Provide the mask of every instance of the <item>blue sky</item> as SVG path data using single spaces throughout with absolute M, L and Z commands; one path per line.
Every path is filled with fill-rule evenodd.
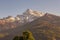
M 18 14 L 22 14 L 26 9 L 30 9 L 44 12 L 48 12 L 53 14 L 58 15 L 60 16 L 60 0 L 0 0 L 0 18 L 10 16 L 8 15 L 15 16 Z

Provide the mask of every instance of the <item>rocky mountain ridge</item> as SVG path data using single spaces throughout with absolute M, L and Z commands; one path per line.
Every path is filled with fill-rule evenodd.
M 19 25 L 26 24 L 26 23 L 34 21 L 36 19 L 45 15 L 45 13 L 39 11 L 35 11 L 30 9 L 28 9 L 24 12 L 23 13 L 22 15 L 17 15 L 16 17 L 10 16 L 6 17 L 2 19 L 0 19 L 0 32 L 2 30 L 9 29 L 16 28 L 18 24 Z

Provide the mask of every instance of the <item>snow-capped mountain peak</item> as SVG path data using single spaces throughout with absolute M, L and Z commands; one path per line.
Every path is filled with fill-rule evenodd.
M 22 14 L 27 15 L 32 15 L 38 17 L 44 16 L 44 13 L 40 11 L 33 11 L 32 9 L 28 9 Z
M 36 18 L 41 17 L 45 15 L 46 14 L 40 11 L 36 11 L 31 9 L 27 9 L 23 14 L 24 18 L 24 20 L 28 20 L 26 21 L 30 22 L 36 19 Z

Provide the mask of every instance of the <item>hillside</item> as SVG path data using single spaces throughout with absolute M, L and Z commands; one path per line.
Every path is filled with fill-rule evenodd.
M 44 40 L 60 40 L 60 17 L 50 14 L 46 14 L 46 15 L 42 17 L 37 19 L 32 22 L 25 25 L 23 26 L 26 27 L 33 32 L 34 36 L 35 36 L 36 40 L 41 40 L 39 39 Z

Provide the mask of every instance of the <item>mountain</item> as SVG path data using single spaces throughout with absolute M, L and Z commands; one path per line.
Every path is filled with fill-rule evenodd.
M 32 9 L 28 9 L 21 15 L 17 15 L 16 17 L 10 16 L 6 17 L 2 19 L 0 19 L 0 31 L 5 30 L 13 29 L 19 26 L 20 24 L 20 26 L 26 24 L 26 23 L 34 21 L 36 19 L 45 15 L 45 13 L 37 11 L 31 10 Z
M 0 38 L 0 40 L 12 40 L 14 36 L 19 35 L 21 35 L 23 31 L 28 30 L 29 30 L 33 33 L 33 37 L 34 36 L 36 40 L 60 40 L 60 17 L 52 14 L 46 13 L 45 14 L 45 15 L 41 17 L 39 17 L 33 21 L 29 22 L 28 22 L 25 24 L 21 26 L 20 25 L 16 28 L 2 31 L 2 33 L 6 32 L 4 33 L 9 33 L 9 35 L 2 38 Z

